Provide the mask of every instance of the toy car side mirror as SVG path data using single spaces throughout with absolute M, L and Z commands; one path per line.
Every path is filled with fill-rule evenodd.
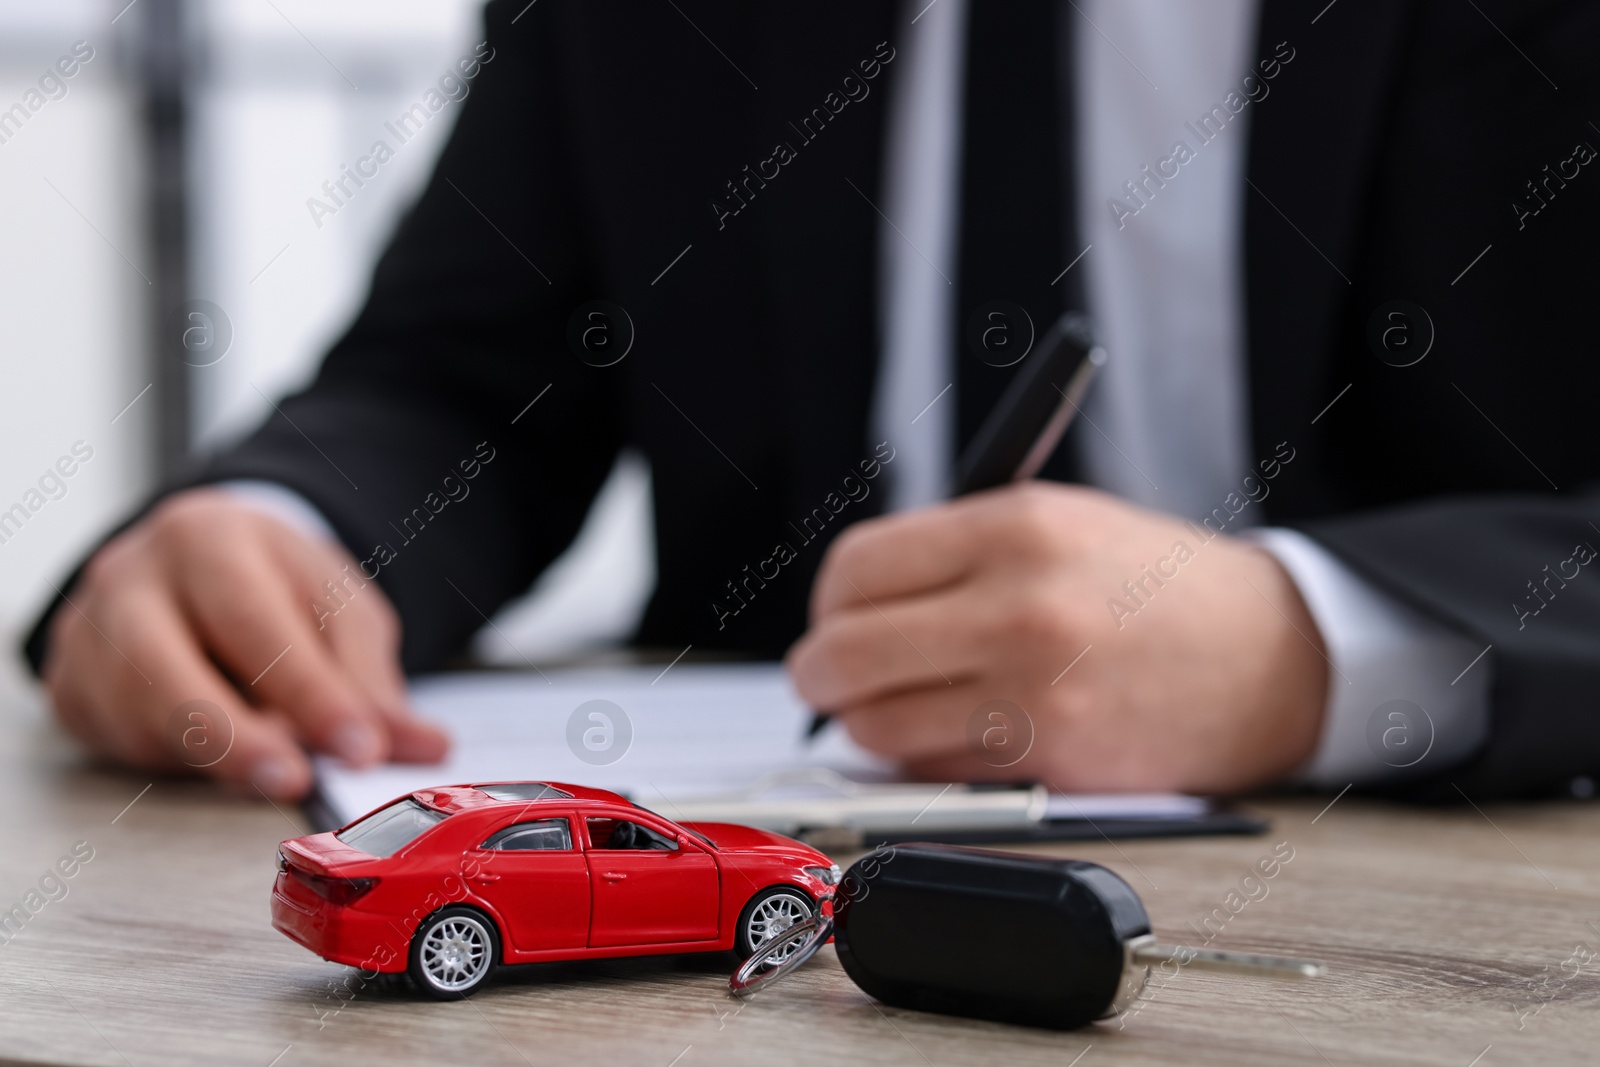
M 690 838 L 688 834 L 681 832 L 675 838 L 680 849 L 686 849 L 690 844 Z

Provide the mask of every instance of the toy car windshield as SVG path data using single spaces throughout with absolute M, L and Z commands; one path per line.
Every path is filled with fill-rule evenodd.
M 687 826 L 682 827 L 695 837 L 715 847 L 716 843 L 712 839 L 702 832 Z M 653 810 L 635 802 L 630 802 L 634 808 L 660 817 L 658 813 Z

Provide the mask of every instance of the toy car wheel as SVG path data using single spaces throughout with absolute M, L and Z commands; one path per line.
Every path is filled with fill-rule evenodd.
M 754 896 L 744 908 L 738 922 L 735 949 L 741 959 L 747 959 L 756 954 L 762 944 L 780 934 L 794 924 L 812 918 L 815 913 L 815 904 L 801 890 L 776 886 L 763 891 Z M 797 940 L 774 953 L 765 962 L 771 966 L 780 963 L 800 947 Z
M 446 908 L 423 921 L 412 940 L 409 967 L 410 977 L 424 993 L 438 999 L 464 998 L 482 987 L 490 977 L 499 954 L 498 938 L 492 923 L 477 911 L 460 906 Z

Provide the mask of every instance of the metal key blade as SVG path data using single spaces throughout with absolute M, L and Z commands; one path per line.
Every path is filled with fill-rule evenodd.
M 1326 965 L 1320 961 L 1291 957 L 1196 948 L 1147 942 L 1141 940 L 1129 946 L 1130 958 L 1138 964 L 1158 965 L 1174 959 L 1179 960 L 1180 967 L 1192 967 L 1200 970 L 1286 979 L 1316 978 L 1326 974 Z

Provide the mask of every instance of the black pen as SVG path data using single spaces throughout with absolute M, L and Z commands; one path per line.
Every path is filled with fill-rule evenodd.
M 1085 315 L 1072 311 L 1061 316 L 1045 335 L 1038 350 L 1017 373 L 962 455 L 952 496 L 957 497 L 1034 477 L 1043 466 L 1072 422 L 1095 375 L 1106 360 L 1105 350 L 1096 343 L 1091 326 Z M 804 735 L 807 740 L 815 738 L 830 719 L 830 712 L 816 711 Z

